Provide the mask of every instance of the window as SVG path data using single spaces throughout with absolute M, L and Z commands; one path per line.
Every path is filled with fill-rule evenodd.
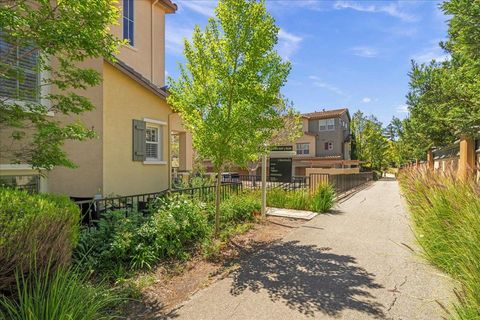
M 1 63 L 5 63 L 12 74 L 6 77 L 0 77 L 0 96 L 7 98 L 24 101 L 37 102 L 39 99 L 39 86 L 38 57 L 38 51 L 32 46 L 20 46 L 12 44 L 6 41 L 0 36 L 0 51 Z
M 335 128 L 335 119 L 323 119 L 319 120 L 319 131 L 333 131 Z
M 123 0 L 123 39 L 127 39 L 130 46 L 134 46 L 134 0 Z
M 160 127 L 156 127 L 147 125 L 146 132 L 146 161 L 153 161 L 151 160 L 157 161 L 162 160 L 161 140 L 161 134 Z
M 33 193 L 40 192 L 40 175 L 9 175 L 7 176 L 0 176 L 0 186 L 4 187 L 8 187 L 15 188 L 28 191 Z
M 333 142 L 329 141 L 331 142 L 325 142 L 324 148 L 329 151 L 333 150 Z
M 297 143 L 296 146 L 296 154 L 299 155 L 304 155 L 309 154 L 309 144 L 307 143 Z

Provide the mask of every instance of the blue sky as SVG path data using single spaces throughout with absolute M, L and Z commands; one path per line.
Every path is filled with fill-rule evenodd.
M 292 62 L 292 69 L 287 83 L 282 92 L 300 112 L 307 112 L 344 107 L 348 107 L 352 113 L 359 109 L 368 114 L 373 114 L 384 123 L 388 123 L 393 116 L 402 117 L 406 116 L 405 95 L 408 89 L 408 74 L 411 59 L 421 62 L 427 62 L 432 59 L 445 59 L 446 55 L 438 46 L 438 42 L 445 39 L 447 31 L 446 18 L 438 8 L 439 1 L 432 0 L 370 1 L 267 0 L 267 8 L 274 17 L 280 30 L 277 50 L 283 58 Z M 176 14 L 167 16 L 166 30 L 166 73 L 175 78 L 178 74 L 178 62 L 184 62 L 182 55 L 184 37 L 190 38 L 194 25 L 204 26 L 211 15 L 217 2 L 213 0 L 177 0 L 178 10 Z

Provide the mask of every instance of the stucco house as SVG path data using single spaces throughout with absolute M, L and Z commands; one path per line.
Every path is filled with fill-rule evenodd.
M 1 181 L 13 184 L 22 184 L 21 179 L 28 180 L 36 190 L 65 194 L 74 198 L 90 198 L 96 195 L 129 195 L 156 192 L 166 189 L 170 186 L 170 135 L 172 131 L 182 136 L 185 143 L 190 141 L 178 118 L 166 101 L 165 80 L 165 15 L 175 13 L 178 7 L 169 0 L 122 0 L 118 2 L 122 9 L 119 24 L 111 27 L 111 31 L 115 36 L 128 41 L 129 45 L 123 46 L 117 56 L 118 60 L 115 64 L 100 58 L 84 62 L 85 66 L 97 70 L 103 77 L 102 85 L 80 92 L 89 98 L 95 106 L 94 110 L 81 115 L 81 120 L 96 131 L 98 138 L 80 142 L 68 141 L 63 148 L 78 167 L 73 169 L 59 167 L 53 170 L 45 177 L 41 177 L 26 165 L 13 165 L 4 162 L 0 167 Z
M 306 173 L 306 168 L 343 168 L 358 164 L 358 161 L 351 160 L 351 153 L 350 114 L 346 107 L 341 109 L 324 110 L 302 114 L 302 127 L 303 135 L 296 140 L 292 145 L 295 153 L 292 160 L 293 168 L 293 174 L 299 176 L 304 176 Z

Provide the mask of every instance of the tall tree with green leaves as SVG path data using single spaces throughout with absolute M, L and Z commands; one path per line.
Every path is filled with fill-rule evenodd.
M 228 162 L 244 165 L 249 161 L 257 158 L 259 154 L 266 151 L 264 147 L 272 136 L 283 124 L 285 109 L 281 103 L 280 90 L 285 83 L 291 67 L 289 63 L 282 60 L 275 50 L 279 30 L 273 18 L 266 10 L 264 1 L 248 0 L 220 0 L 215 10 L 216 18 L 210 18 L 204 32 L 196 25 L 191 42 L 185 41 L 184 55 L 187 61 L 185 65 L 180 65 L 181 74 L 177 80 L 169 79 L 170 93 L 168 100 L 175 110 L 179 111 L 186 126 L 191 132 L 195 149 L 200 155 L 211 160 L 217 174 L 217 182 L 215 230 L 218 236 L 220 217 L 220 192 L 222 167 Z
M 110 34 L 109 26 L 117 22 L 119 11 L 114 0 L 84 0 L 80 1 L 68 0 L 63 1 L 37 0 L 1 0 L 0 5 L 0 128 L 3 138 L 0 142 L 0 149 L 3 161 L 31 164 L 35 168 L 51 169 L 56 166 L 75 167 L 62 149 L 65 140 L 82 140 L 94 137 L 94 131 L 84 125 L 74 117 L 94 108 L 91 102 L 79 93 L 83 89 L 97 85 L 101 82 L 101 75 L 95 70 L 81 67 L 79 63 L 91 58 L 103 57 L 112 60 L 121 42 Z M 72 121 L 67 123 L 58 121 L 58 114 L 71 116 Z
M 444 2 L 441 7 L 445 13 L 451 16 L 448 25 L 448 41 L 439 44 L 450 56 L 449 60 L 443 62 L 433 61 L 428 64 L 418 64 L 413 61 L 410 75 L 410 90 L 407 96 L 407 102 L 409 106 L 411 124 L 416 124 L 409 127 L 408 134 L 416 137 L 422 144 L 425 149 L 434 146 L 443 146 L 451 143 L 461 136 L 475 137 L 479 135 L 480 127 L 480 2 L 476 0 L 450 0 Z

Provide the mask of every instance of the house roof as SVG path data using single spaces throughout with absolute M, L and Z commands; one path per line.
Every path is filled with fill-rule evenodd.
M 114 62 L 106 60 L 105 61 L 113 66 L 117 69 L 122 72 L 141 85 L 148 89 L 155 94 L 165 100 L 168 96 L 168 92 L 167 94 L 165 87 L 160 87 L 156 85 L 142 75 L 124 62 L 118 59 Z
M 176 12 L 178 8 L 177 5 L 170 0 L 159 0 L 158 3 L 159 4 L 166 9 L 166 13 L 172 13 Z
M 350 119 L 349 115 L 348 110 L 347 108 L 343 108 L 341 109 L 325 110 L 302 114 L 302 117 L 312 120 L 318 119 L 322 119 L 335 118 L 342 116 L 345 112 Z

